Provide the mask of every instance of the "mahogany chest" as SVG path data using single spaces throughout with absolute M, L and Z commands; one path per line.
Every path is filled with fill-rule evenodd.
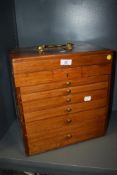
M 102 49 L 82 42 L 81 44 L 75 45 L 73 50 L 71 51 L 56 50 L 48 51 L 42 54 L 39 53 L 33 49 L 19 49 L 11 53 L 11 57 L 12 69 L 18 109 L 18 114 L 23 134 L 25 149 L 26 153 L 30 155 L 65 146 L 71 144 L 80 142 L 89 139 L 101 136 L 105 134 L 107 128 L 109 103 L 112 63 L 113 51 L 106 49 Z

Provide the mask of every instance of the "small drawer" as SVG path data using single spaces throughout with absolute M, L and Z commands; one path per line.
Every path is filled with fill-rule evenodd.
M 43 71 L 41 72 L 36 72 L 30 73 L 24 74 L 26 73 L 22 74 L 17 74 L 14 76 L 15 82 L 16 87 L 21 87 L 26 86 L 37 85 L 35 84 L 45 83 L 49 82 L 53 80 L 53 76 L 51 71 Z
M 69 68 L 65 69 L 67 68 L 61 69 L 59 69 L 53 70 L 53 80 L 56 81 L 64 80 L 65 78 L 65 80 L 76 79 L 74 78 L 79 79 L 81 79 L 81 75 L 82 75 L 81 71 L 81 67 L 78 67 L 74 68 Z
M 52 70 L 54 68 L 56 68 L 57 64 L 59 67 L 59 60 L 54 57 L 53 59 L 52 56 L 48 56 L 38 55 L 40 56 L 29 57 L 25 56 L 24 58 L 20 58 L 20 57 L 17 59 L 14 58 L 16 57 L 13 58 L 12 63 L 13 71 L 16 76 L 16 74 L 29 73 L 41 71 L 43 71 L 47 70 L 45 71 Z
M 82 70 L 83 77 L 100 76 L 98 75 L 110 75 L 112 70 L 111 71 L 112 67 L 112 64 L 100 64 L 96 65 L 84 66 L 83 65 Z

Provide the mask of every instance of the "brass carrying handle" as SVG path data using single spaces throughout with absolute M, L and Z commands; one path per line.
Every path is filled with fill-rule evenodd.
M 69 51 L 73 49 L 73 46 L 74 44 L 70 42 L 69 42 L 65 44 L 53 44 L 45 45 L 41 45 L 37 46 L 37 50 L 40 54 L 41 53 L 47 50 L 48 49 L 54 49 L 59 48 L 64 49 Z

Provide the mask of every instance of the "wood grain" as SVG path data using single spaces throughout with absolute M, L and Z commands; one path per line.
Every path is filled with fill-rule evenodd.
M 38 85 L 21 87 L 22 94 L 29 94 L 37 92 L 46 91 L 56 89 L 56 90 L 59 89 L 68 87 L 72 87 L 76 86 L 83 85 L 91 84 L 99 82 L 105 82 L 109 80 L 110 76 L 111 75 L 104 75 L 100 76 L 100 75 L 98 76 L 93 76 L 81 78 L 71 79 L 67 81 L 63 80 L 65 81 L 61 80 L 63 81 L 55 81 L 48 83 L 41 83 Z M 70 83 L 68 86 L 68 82 Z
M 88 139 L 99 136 L 104 134 L 105 130 L 104 129 L 104 125 L 106 117 L 106 108 L 101 108 L 99 109 L 90 111 L 80 112 L 79 114 L 75 114 L 71 116 L 72 119 L 72 123 L 68 124 L 66 124 L 66 119 L 68 118 L 67 116 L 55 117 L 50 121 L 49 119 L 40 121 L 35 123 L 31 123 L 27 125 L 28 141 L 29 141 L 30 149 L 30 154 L 38 152 L 43 152 L 51 149 L 60 147 Z
M 45 135 L 46 138 L 46 132 L 50 132 L 50 133 L 54 131 L 54 129 L 61 129 L 61 128 L 65 129 L 65 130 L 69 128 L 73 130 L 72 128 L 81 128 L 83 126 L 87 126 L 89 122 L 90 123 L 95 120 L 96 121 L 97 119 L 97 125 L 99 121 L 99 118 L 101 121 L 105 119 L 106 117 L 107 111 L 106 107 L 102 108 L 96 109 L 84 111 L 83 112 L 75 113 L 67 115 L 62 115 L 58 117 L 52 117 L 50 121 L 50 118 L 44 119 L 39 120 L 39 121 L 27 123 L 26 128 L 26 130 L 28 134 L 28 136 L 33 137 L 35 137 L 41 135 Z M 71 119 L 71 122 L 67 122 L 68 119 Z
M 85 85 L 81 86 L 71 87 L 55 90 L 45 91 L 39 92 L 28 94 L 22 94 L 22 87 L 21 90 L 21 97 L 23 102 L 29 101 L 46 98 L 51 98 L 60 96 L 64 96 L 67 95 L 65 96 L 72 94 L 76 94 L 82 92 L 96 90 L 101 89 L 108 88 L 108 82 L 100 82 L 98 83 L 90 84 L 83 86 Z M 70 89 L 70 93 L 69 91 Z
M 55 108 L 59 106 L 72 104 L 75 103 L 80 103 L 84 102 L 84 97 L 87 96 L 91 96 L 91 100 L 96 100 L 102 98 L 107 98 L 107 93 L 108 93 L 107 89 L 103 89 L 99 90 L 91 91 L 75 94 L 73 96 L 73 94 L 66 96 L 57 97 L 41 99 L 32 101 L 23 102 L 22 104 L 24 113 L 27 113 L 35 111 L 42 110 L 44 109 L 45 110 L 50 108 L 54 108 L 55 106 Z
M 15 81 L 16 87 L 29 86 L 33 85 L 37 85 L 41 83 L 46 83 L 55 81 L 66 80 L 66 81 L 72 79 L 76 78 L 79 79 L 90 76 L 103 75 L 107 75 L 111 74 L 111 64 L 98 64 L 100 65 L 83 66 L 80 68 L 81 67 L 62 69 L 56 69 L 52 71 L 45 71 L 29 73 L 17 74 L 15 76 Z
M 28 113 L 24 113 L 24 118 L 25 122 L 30 122 L 37 121 L 41 119 L 50 118 L 51 121 L 51 118 L 55 116 L 59 116 L 67 114 L 69 114 L 73 113 L 87 110 L 94 109 L 106 106 L 107 100 L 106 98 L 102 98 L 102 99 L 95 100 L 88 102 L 79 103 L 67 105 L 54 108 L 52 108 L 44 110 L 37 111 Z M 70 109 L 70 111 L 67 110 Z
M 97 64 L 99 65 L 87 66 L 83 66 L 82 69 L 82 73 L 83 77 L 95 76 L 102 75 L 107 75 L 111 74 L 112 65 L 110 64 Z
M 31 72 L 47 70 L 51 70 L 59 68 L 63 68 L 67 67 L 67 68 L 71 67 L 75 67 L 85 65 L 91 65 L 98 64 L 109 63 L 113 62 L 111 60 L 109 61 L 105 58 L 107 58 L 107 54 L 109 54 L 109 52 L 101 54 L 100 53 L 96 54 L 90 53 L 82 53 L 76 54 L 78 53 L 72 54 L 68 53 L 70 54 L 54 55 L 47 55 L 49 56 L 40 55 L 35 57 L 33 56 L 32 58 L 28 56 L 26 59 L 26 57 L 21 59 L 14 59 L 12 60 L 13 64 L 13 70 L 14 74 L 26 73 Z M 61 66 L 60 64 L 60 60 L 63 59 L 72 59 L 73 64 L 70 66 Z M 112 54 L 111 50 L 110 53 L 111 54 Z M 28 65 L 27 63 L 28 60 Z
M 37 72 L 21 74 L 15 75 L 15 83 L 16 87 L 28 86 L 33 85 L 39 84 L 44 82 L 48 83 L 46 82 L 51 82 L 53 80 L 53 76 L 51 71 L 45 71 L 41 72 Z

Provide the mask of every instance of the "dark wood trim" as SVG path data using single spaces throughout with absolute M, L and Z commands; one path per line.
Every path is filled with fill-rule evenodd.
M 29 150 L 28 143 L 27 134 L 25 126 L 24 115 L 22 103 L 20 91 L 20 88 L 16 88 L 17 101 L 18 105 L 17 106 L 19 114 L 18 116 L 19 118 L 22 130 L 23 133 L 22 134 L 25 146 L 25 151 L 28 156 L 29 154 Z

